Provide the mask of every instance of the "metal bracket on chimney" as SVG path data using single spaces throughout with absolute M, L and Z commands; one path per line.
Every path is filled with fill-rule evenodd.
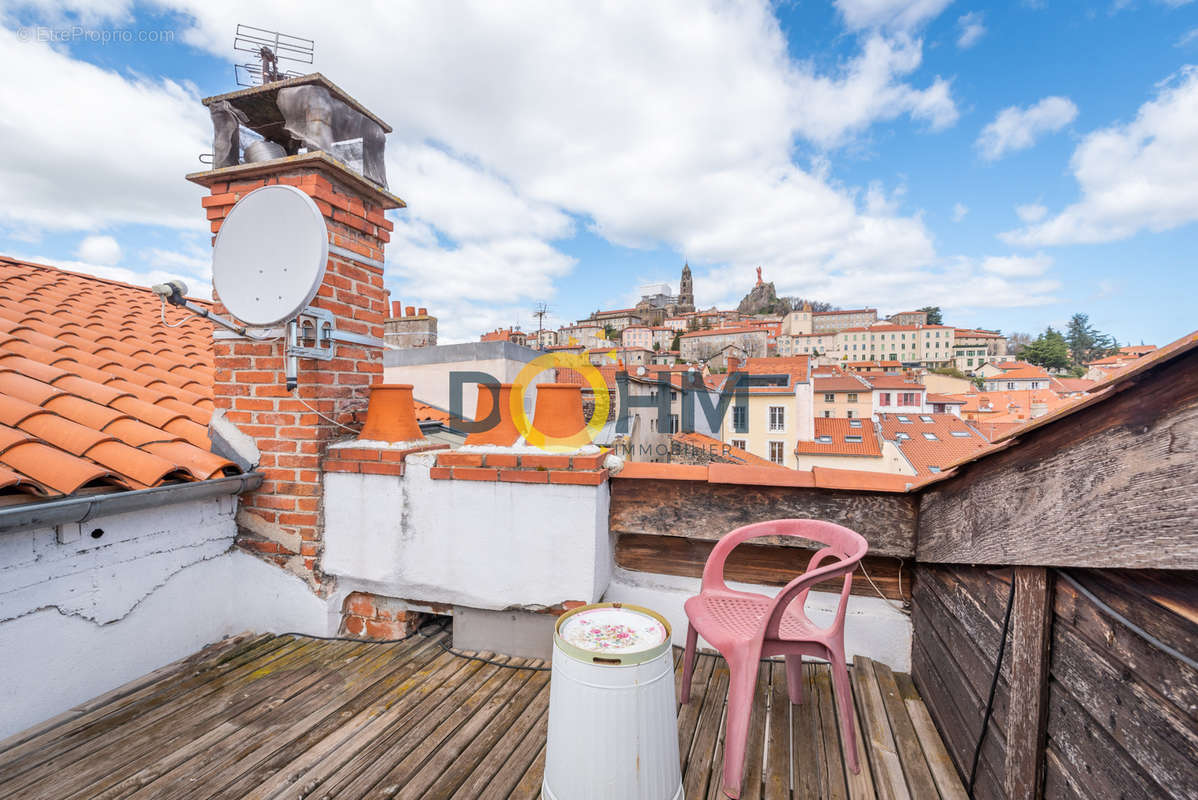
M 286 381 L 288 391 L 294 390 L 297 384 L 298 368 L 298 359 L 303 358 L 327 361 L 335 357 L 336 344 L 341 343 L 372 346 L 379 346 L 383 343 L 376 337 L 337 329 L 335 315 L 330 311 L 309 305 L 286 325 Z

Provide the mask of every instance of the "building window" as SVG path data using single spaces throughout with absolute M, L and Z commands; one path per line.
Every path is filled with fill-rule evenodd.
M 1014 390 L 1015 388 L 1015 383 L 1012 381 L 1008 381 L 1006 385 L 1007 390 Z
M 854 410 L 850 409 L 848 410 L 847 411 L 847 418 L 849 419 L 853 419 L 854 415 Z
M 729 442 L 730 446 L 743 450 L 746 449 L 746 440 L 742 439 L 731 439 Z
M 670 433 L 674 434 L 678 433 L 680 429 L 679 422 L 679 415 L 675 414 L 670 414 Z
M 858 393 L 847 393 L 847 402 L 854 403 L 858 402 Z
M 896 418 L 900 423 L 905 424 L 909 424 L 910 420 L 908 416 L 902 415 L 898 415 Z
M 937 434 L 930 432 L 925 432 L 922 434 L 925 439 L 932 441 L 937 441 L 938 439 Z
M 772 432 L 781 432 L 785 431 L 785 407 L 781 406 L 770 406 L 768 410 L 768 430 Z
M 953 437 L 962 438 L 970 438 L 970 433 L 966 431 L 952 431 L 951 434 Z
M 863 441 L 863 437 L 860 435 L 847 435 L 844 437 L 846 443 L 860 443 Z
M 835 401 L 835 393 L 824 393 L 824 402 L 831 403 Z
M 878 394 L 878 404 L 881 406 L 890 406 L 890 393 L 886 392 L 883 392 Z
M 747 407 L 734 405 L 732 408 L 732 419 L 733 431 L 737 433 L 748 433 Z
M 904 393 L 901 393 L 900 405 L 909 406 L 919 404 L 918 398 L 918 394 L 913 392 L 908 392 Z
M 784 443 L 779 441 L 769 441 L 769 460 L 774 463 L 779 464 L 783 464 L 784 458 Z
M 826 418 L 831 418 L 832 416 L 832 411 L 830 410 L 824 410 L 823 413 L 823 417 Z
M 925 415 L 921 415 L 920 418 L 921 422 L 928 423 L 933 423 L 933 418 Z
M 852 428 L 862 428 L 861 420 L 854 420 L 849 422 L 849 426 Z

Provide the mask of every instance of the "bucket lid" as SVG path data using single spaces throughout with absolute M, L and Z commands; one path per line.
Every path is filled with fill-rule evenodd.
M 654 659 L 671 648 L 671 629 L 668 621 L 655 611 L 636 605 L 617 603 L 600 603 L 580 607 L 560 616 L 555 629 L 555 645 L 568 655 L 583 662 L 612 666 L 640 664 Z

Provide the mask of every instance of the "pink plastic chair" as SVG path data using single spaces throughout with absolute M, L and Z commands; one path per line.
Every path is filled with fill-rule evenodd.
M 739 798 L 747 736 L 760 658 L 785 654 L 790 702 L 802 703 L 802 657 L 806 655 L 829 660 L 849 767 L 855 774 L 859 770 L 853 718 L 851 691 L 844 650 L 844 623 L 853 570 L 869 548 L 861 534 L 827 521 L 788 519 L 757 523 L 734 530 L 719 540 L 705 564 L 700 594 L 684 603 L 689 621 L 682 686 L 682 703 L 688 703 L 698 638 L 700 634 L 726 658 L 730 671 L 726 724 L 723 789 L 727 797 Z M 729 589 L 722 578 L 725 560 L 735 547 L 746 540 L 766 536 L 795 536 L 826 545 L 813 555 L 804 574 L 789 582 L 775 598 Z M 844 581 L 834 622 L 829 628 L 819 628 L 807 618 L 804 608 L 810 586 L 842 574 Z M 819 566 L 827 558 L 835 559 L 834 563 Z

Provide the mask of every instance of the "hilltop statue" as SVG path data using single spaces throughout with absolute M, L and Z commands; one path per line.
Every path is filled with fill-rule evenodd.
M 738 313 L 745 315 L 780 313 L 785 313 L 790 310 L 786 303 L 777 297 L 774 284 L 763 280 L 761 267 L 757 267 L 757 281 L 749 293 L 742 299 L 737 309 Z
M 756 281 L 756 285 L 760 286 L 763 282 L 762 273 L 762 267 L 758 266 L 756 269 L 757 277 Z

